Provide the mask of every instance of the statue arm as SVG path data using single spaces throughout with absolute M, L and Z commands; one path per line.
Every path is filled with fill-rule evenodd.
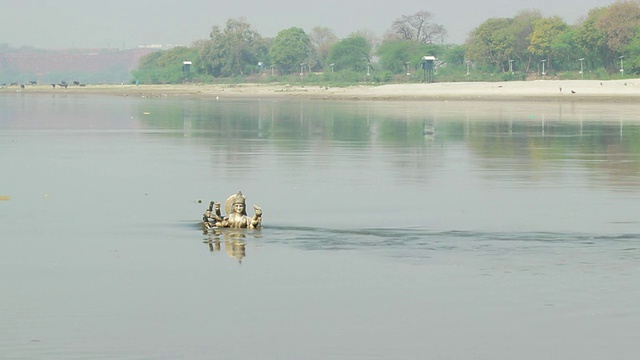
M 211 201 L 208 208 L 207 209 L 204 213 L 203 216 L 203 221 L 206 222 L 207 222 L 212 218 L 214 202 L 212 201 Z
M 262 217 L 262 209 L 256 205 L 253 206 L 253 207 L 255 211 L 255 214 L 251 220 L 251 227 L 254 228 L 258 227 L 261 225 Z
M 211 217 L 218 222 L 222 222 L 227 219 L 222 217 L 221 212 L 221 207 L 219 202 L 214 202 L 212 201 L 211 203 L 215 212 L 214 214 L 213 212 Z
M 218 202 L 211 201 L 207 210 L 203 215 L 203 220 L 205 223 L 209 223 L 218 227 L 228 227 L 229 225 L 228 221 L 228 217 L 222 217 L 220 207 L 221 209 L 220 203 Z

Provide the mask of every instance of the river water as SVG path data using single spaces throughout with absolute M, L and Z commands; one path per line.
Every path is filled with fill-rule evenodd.
M 637 104 L 525 102 L 355 102 L 266 99 L 192 99 L 34 94 L 0 94 L 0 359 L 636 359 L 640 351 L 637 335 L 640 331 L 640 124 Z M 199 221 L 210 200 L 223 201 L 239 190 L 246 194 L 250 216 L 256 203 L 264 209 L 263 229 L 238 232 L 203 232 Z

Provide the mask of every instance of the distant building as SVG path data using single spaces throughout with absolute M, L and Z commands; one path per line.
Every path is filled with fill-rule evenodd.
M 151 49 L 161 49 L 164 47 L 160 44 L 150 44 L 148 45 L 138 45 L 138 48 Z

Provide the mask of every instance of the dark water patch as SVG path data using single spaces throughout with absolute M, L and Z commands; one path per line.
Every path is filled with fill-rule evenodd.
M 396 229 L 390 228 L 339 229 L 295 226 L 279 226 L 275 225 L 258 230 L 240 230 L 243 240 L 260 242 L 266 244 L 283 244 L 308 251 L 355 251 L 372 252 L 397 258 L 427 258 L 435 254 L 447 254 L 464 253 L 482 256 L 507 256 L 519 254 L 538 254 L 575 251 L 590 252 L 606 249 L 624 252 L 630 255 L 636 252 L 640 243 L 640 234 L 631 233 L 625 234 L 604 234 L 598 235 L 582 233 L 544 232 L 491 232 L 448 230 L 437 230 L 421 228 Z M 215 235 L 210 231 L 205 233 L 204 241 L 208 241 Z M 228 229 L 224 229 L 221 233 L 223 237 L 228 233 Z

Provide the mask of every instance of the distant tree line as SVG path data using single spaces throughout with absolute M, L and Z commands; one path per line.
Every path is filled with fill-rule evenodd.
M 208 39 L 196 41 L 190 47 L 177 47 L 147 55 L 133 74 L 136 80 L 145 83 L 158 83 L 199 82 L 263 80 L 337 81 L 356 82 L 423 81 L 422 57 L 426 55 L 436 56 L 435 71 L 439 81 L 503 80 L 550 76 L 569 78 L 606 78 L 637 74 L 640 70 L 640 2 L 625 0 L 603 7 L 591 9 L 585 17 L 575 25 L 569 25 L 557 16 L 543 17 L 538 10 L 522 11 L 512 18 L 490 18 L 471 31 L 465 43 L 460 45 L 444 43 L 447 33 L 446 27 L 434 22 L 431 12 L 421 11 L 395 19 L 381 39 L 367 31 L 357 31 L 340 40 L 328 27 L 317 26 L 308 32 L 296 27 L 281 30 L 274 38 L 264 38 L 243 19 L 229 19 L 223 27 L 213 26 Z M 192 63 L 187 69 L 181 65 L 184 59 Z
M 220 79 L 257 77 L 267 78 L 313 76 L 323 72 L 328 78 L 349 81 L 365 80 L 376 81 L 390 80 L 395 74 L 406 73 L 408 68 L 418 68 L 423 55 L 444 55 L 455 46 L 445 44 L 446 28 L 433 22 L 431 12 L 421 11 L 411 15 L 405 15 L 394 21 L 381 40 L 368 31 L 355 32 L 340 40 L 330 28 L 319 26 L 314 28 L 308 33 L 301 28 L 293 27 L 282 30 L 273 38 L 264 38 L 243 19 L 229 19 L 223 27 L 213 26 L 208 39 L 196 41 L 190 47 L 177 47 L 148 55 L 142 59 L 134 75 L 136 80 L 145 83 L 172 83 L 188 81 L 214 81 Z M 182 65 L 183 61 L 191 61 L 188 71 Z M 361 78 L 366 72 L 370 78 Z
M 636 1 L 619 1 L 607 7 L 595 8 L 589 11 L 587 16 L 576 25 L 569 25 L 557 16 L 544 17 L 537 11 L 523 11 L 512 18 L 492 18 L 487 20 L 471 32 L 464 46 L 467 60 L 473 64 L 473 68 L 481 71 L 506 73 L 517 71 L 524 73 L 536 72 L 542 75 L 542 67 L 546 75 L 570 72 L 584 76 L 586 71 L 599 78 L 618 73 L 637 74 L 640 70 L 640 4 Z

